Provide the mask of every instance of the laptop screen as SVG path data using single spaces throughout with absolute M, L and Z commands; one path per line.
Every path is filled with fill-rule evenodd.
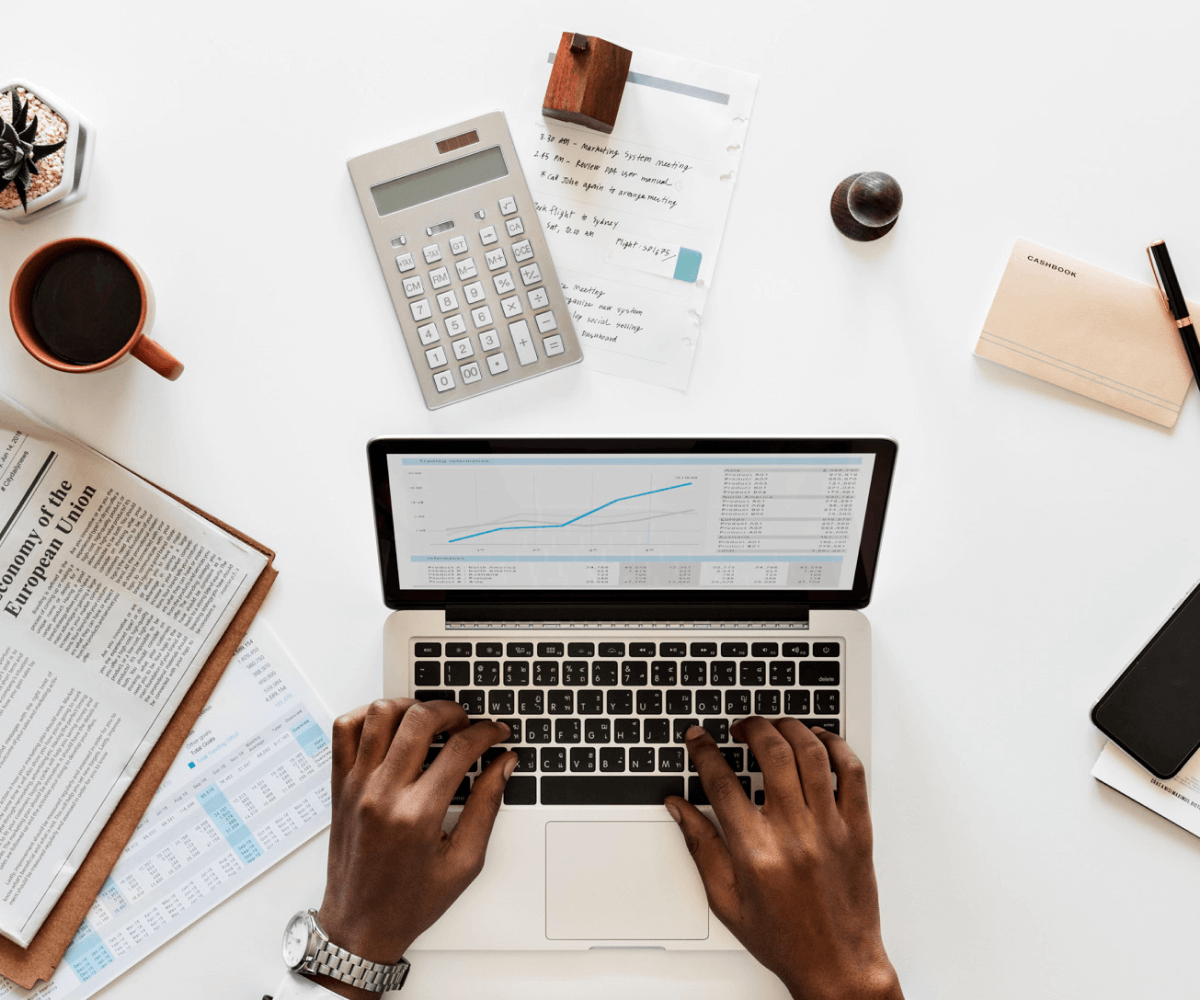
M 628 450 L 588 449 L 555 451 L 469 449 L 469 442 L 394 442 L 371 461 L 373 480 L 385 473 L 389 525 L 380 524 L 381 544 L 400 592 L 563 592 L 646 591 L 660 595 L 711 592 L 838 593 L 848 599 L 859 575 L 864 535 L 873 519 L 876 543 L 883 510 L 868 511 L 880 457 L 878 440 L 856 449 L 846 440 L 838 450 L 796 450 L 796 441 L 762 442 L 759 451 L 746 450 L 744 442 L 703 442 L 724 450 L 697 449 L 698 442 L 678 442 L 686 448 L 647 451 L 643 441 Z M 885 455 L 888 480 L 893 452 Z

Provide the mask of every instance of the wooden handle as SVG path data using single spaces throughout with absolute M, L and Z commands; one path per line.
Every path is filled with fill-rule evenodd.
M 131 350 L 132 355 L 145 364 L 158 374 L 169 380 L 174 381 L 183 373 L 184 365 L 176 358 L 150 337 L 143 337 Z

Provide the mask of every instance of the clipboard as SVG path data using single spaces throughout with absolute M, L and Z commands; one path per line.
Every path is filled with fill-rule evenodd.
M 11 941 L 0 937 L 0 974 L 26 989 L 32 989 L 39 980 L 48 980 L 56 969 L 183 744 L 244 637 L 278 574 L 273 565 L 275 552 L 204 511 L 144 478 L 138 477 L 229 534 L 265 555 L 268 561 L 240 607 L 82 863 L 28 948 L 23 949 Z

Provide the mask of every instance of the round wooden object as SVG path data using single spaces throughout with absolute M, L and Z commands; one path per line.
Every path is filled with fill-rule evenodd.
M 848 238 L 858 241 L 872 241 L 880 238 L 894 228 L 902 203 L 902 193 L 899 185 L 893 178 L 883 172 L 869 172 L 850 175 L 837 186 L 831 200 L 831 213 L 835 226 Z

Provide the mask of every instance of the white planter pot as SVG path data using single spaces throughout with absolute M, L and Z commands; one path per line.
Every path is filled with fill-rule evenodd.
M 73 109 L 56 96 L 43 88 L 18 78 L 7 81 L 0 89 L 0 94 L 19 87 L 49 106 L 68 124 L 67 142 L 63 150 L 64 155 L 62 180 L 54 189 L 28 200 L 28 212 L 19 205 L 11 209 L 0 209 L 0 219 L 25 222 L 59 210 L 83 198 L 86 193 L 90 172 L 95 133 L 88 123 Z

